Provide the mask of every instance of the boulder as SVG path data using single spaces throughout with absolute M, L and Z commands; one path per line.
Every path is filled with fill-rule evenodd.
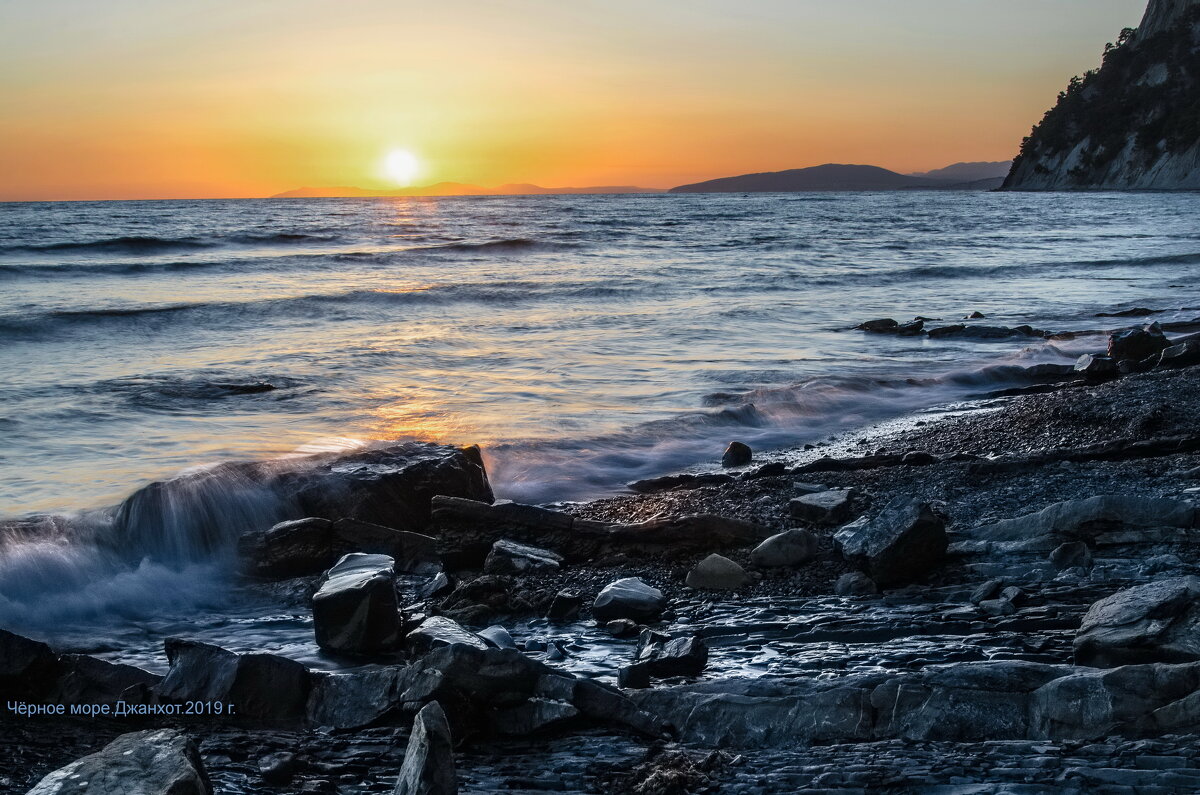
M 583 597 L 571 591 L 564 590 L 557 593 L 549 606 L 546 617 L 552 622 L 570 622 L 578 619 L 583 603 Z
M 1189 503 L 1175 500 L 1125 495 L 1100 495 L 1093 497 L 1056 503 L 1038 512 L 971 529 L 968 536 L 980 541 L 1039 547 L 1049 551 L 1066 540 L 1091 540 L 1110 532 L 1127 528 L 1191 528 L 1196 526 L 1197 509 Z
M 188 737 L 171 728 L 122 734 L 98 752 L 84 757 L 47 775 L 29 791 L 28 795 L 74 795 L 85 791 L 89 795 L 211 795 L 212 790 L 205 768 L 195 745 Z
M 415 716 L 404 759 L 394 791 L 395 795 L 455 795 L 458 791 L 453 752 L 453 744 L 447 718 L 440 704 L 435 701 L 424 706 Z
M 489 645 L 495 648 L 504 649 L 517 649 L 516 645 L 510 633 L 502 625 L 493 625 L 478 632 L 477 635 Z
M 876 584 L 883 586 L 907 583 L 921 578 L 942 564 L 948 547 L 948 540 L 943 519 L 925 503 L 915 499 L 898 497 L 891 500 L 875 518 L 856 526 L 848 526 L 835 535 L 835 541 L 848 561 L 866 571 Z
M 468 631 L 452 619 L 442 616 L 434 616 L 426 619 L 415 629 L 406 635 L 406 644 L 414 654 L 422 654 L 442 646 L 463 645 L 478 649 L 488 649 L 488 644 L 476 634 Z
M 281 579 L 316 574 L 326 570 L 334 560 L 332 541 L 332 522 L 326 519 L 311 517 L 302 519 L 280 522 L 265 530 L 253 530 L 242 534 L 238 541 L 238 549 L 243 572 L 254 577 Z
M 56 656 L 48 645 L 5 630 L 0 629 L 0 696 L 7 696 L 32 699 L 40 696 L 51 683 L 57 674 Z
M 861 572 L 849 572 L 839 577 L 834 586 L 835 594 L 839 596 L 863 596 L 877 593 L 878 589 L 875 583 L 865 574 Z
M 292 782 L 299 766 L 296 756 L 289 752 L 278 752 L 261 757 L 258 761 L 258 767 L 260 775 L 265 783 L 277 787 L 286 786 Z
M 1004 582 L 999 579 L 991 579 L 978 586 L 972 593 L 969 598 L 971 604 L 978 605 L 985 601 L 997 598 L 1004 587 Z
M 753 456 L 751 448 L 747 445 L 741 442 L 730 442 L 723 454 L 721 462 L 723 467 L 739 467 L 749 465 L 752 461 Z
M 340 519 L 333 524 L 333 546 L 335 554 L 342 555 L 354 552 L 384 555 L 393 558 L 394 572 L 419 575 L 433 575 L 442 569 L 437 549 L 437 541 L 432 537 L 418 533 L 400 530 L 355 519 Z
M 163 677 L 133 666 L 116 663 L 86 655 L 74 654 L 64 654 L 59 659 L 58 667 L 59 675 L 49 700 L 54 702 L 68 704 L 114 704 L 119 700 L 128 703 L 145 703 L 153 690 L 161 681 Z
M 686 576 L 686 586 L 701 590 L 724 590 L 731 591 L 739 589 L 750 581 L 750 577 L 740 565 L 729 559 L 714 553 L 699 562 Z
M 554 552 L 504 539 L 495 541 L 484 563 L 484 572 L 488 574 L 519 575 L 541 572 L 557 571 L 563 563 L 563 558 Z
M 518 597 L 514 597 L 511 592 L 512 582 L 510 578 L 498 575 L 484 575 L 459 584 L 441 603 L 441 612 L 455 620 L 471 624 L 483 624 L 493 622 L 500 616 L 532 609 L 532 605 L 525 603 Z
M 580 711 L 571 704 L 561 701 L 543 698 L 532 698 L 518 706 L 500 710 L 493 716 L 493 725 L 499 734 L 514 736 L 525 736 L 552 729 L 558 729 L 562 724 L 574 721 L 580 717 Z
M 1088 354 L 1083 354 L 1077 361 L 1074 367 L 1075 371 L 1089 379 L 1096 380 L 1116 377 L 1119 373 L 1117 361 L 1111 357 Z
M 657 621 L 667 604 L 667 600 L 661 591 L 647 584 L 637 577 L 631 577 L 618 580 L 603 588 L 594 601 L 592 611 L 595 622 L 604 624 L 617 619 L 628 619 L 641 622 Z
M 372 725 L 399 712 L 402 706 L 402 697 L 410 672 L 406 667 L 387 666 L 359 670 L 348 673 L 311 672 L 312 685 L 307 705 L 307 721 L 309 725 L 341 730 L 356 729 Z
M 791 515 L 796 519 L 814 524 L 831 526 L 843 523 L 848 520 L 851 514 L 855 492 L 849 488 L 845 490 L 830 490 L 804 495 L 791 499 L 789 503 Z
M 857 326 L 856 329 L 876 333 L 894 333 L 899 326 L 896 320 L 889 318 L 882 318 L 864 322 Z
M 352 553 L 344 556 L 324 577 L 312 601 L 314 631 L 317 644 L 327 651 L 348 654 L 368 654 L 390 651 L 399 644 L 404 623 L 399 611 L 392 558 L 379 554 Z
M 1092 605 L 1085 615 L 1073 643 L 1077 664 L 1104 668 L 1152 662 L 1178 663 L 1200 660 L 1200 577 L 1184 575 L 1123 590 Z
M 1090 570 L 1093 564 L 1093 557 L 1091 551 L 1086 542 L 1082 541 L 1065 542 L 1054 549 L 1049 556 L 1050 563 L 1059 571 L 1075 568 Z
M 277 655 L 256 653 L 240 655 L 213 645 L 170 637 L 164 644 L 170 666 L 166 676 L 158 687 L 158 694 L 165 701 L 179 702 L 190 701 L 223 702 L 227 710 L 232 704 L 234 720 L 269 723 L 296 723 L 304 720 L 311 683 L 308 671 L 302 664 Z
M 1170 346 L 1170 342 L 1163 333 L 1159 325 L 1155 323 L 1139 329 L 1127 329 L 1110 335 L 1108 342 L 1108 355 L 1115 360 L 1128 360 L 1139 361 L 1158 354 Z
M 1170 369 L 1200 365 L 1200 340 L 1189 340 L 1189 341 L 1166 348 L 1160 354 L 1156 364 L 1159 368 Z
M 793 529 L 772 536 L 764 541 L 751 551 L 751 561 L 756 566 L 764 568 L 797 566 L 813 558 L 817 554 L 818 543 L 816 538 L 809 530 Z
M 638 652 L 638 661 L 647 663 L 652 676 L 663 678 L 679 676 L 695 677 L 701 674 L 708 661 L 708 648 L 703 638 L 698 635 L 668 639 L 662 642 L 651 642 Z

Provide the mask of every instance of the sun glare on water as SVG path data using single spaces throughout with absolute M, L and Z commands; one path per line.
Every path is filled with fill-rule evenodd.
M 421 169 L 420 163 L 416 157 L 411 151 L 400 149 L 389 151 L 385 158 L 383 168 L 384 173 L 389 180 L 402 187 L 411 185 Z

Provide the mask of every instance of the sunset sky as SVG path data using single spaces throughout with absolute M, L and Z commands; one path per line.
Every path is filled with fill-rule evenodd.
M 491 0 L 343 0 L 0 0 L 0 200 L 262 196 L 303 186 L 393 187 L 383 163 L 391 151 L 411 152 L 416 161 L 415 184 L 455 181 L 486 185 L 525 181 L 547 186 L 617 185 L 670 186 L 719 176 L 837 162 L 874 164 L 904 172 L 931 169 L 962 160 L 1007 160 L 1070 76 L 1097 65 L 1103 45 L 1140 19 L 1146 0 Z

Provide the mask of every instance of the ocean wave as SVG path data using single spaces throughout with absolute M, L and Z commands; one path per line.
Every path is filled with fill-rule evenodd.
M 330 242 L 338 240 L 337 236 L 302 233 L 275 233 L 257 234 L 252 233 L 221 237 L 208 238 L 188 237 L 124 236 L 94 240 L 0 246 L 0 252 L 53 254 L 58 253 L 85 253 L 89 252 L 117 254 L 148 255 L 181 251 L 210 249 L 224 245 L 248 245 Z

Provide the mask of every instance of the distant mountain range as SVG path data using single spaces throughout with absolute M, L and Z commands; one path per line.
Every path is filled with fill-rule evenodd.
M 727 177 L 671 188 L 670 193 L 781 192 L 930 190 L 990 190 L 1000 187 L 1011 163 L 961 163 L 922 174 L 906 175 L 875 166 L 861 165 L 827 164 L 813 167 Z
M 536 195 L 611 194 L 661 193 L 663 190 L 631 186 L 606 186 L 547 188 L 531 184 L 507 184 L 492 188 L 469 184 L 450 182 L 442 182 L 431 185 L 391 190 L 373 190 L 347 186 L 341 187 L 306 187 L 277 194 L 269 198 L 399 197 L 428 196 Z

